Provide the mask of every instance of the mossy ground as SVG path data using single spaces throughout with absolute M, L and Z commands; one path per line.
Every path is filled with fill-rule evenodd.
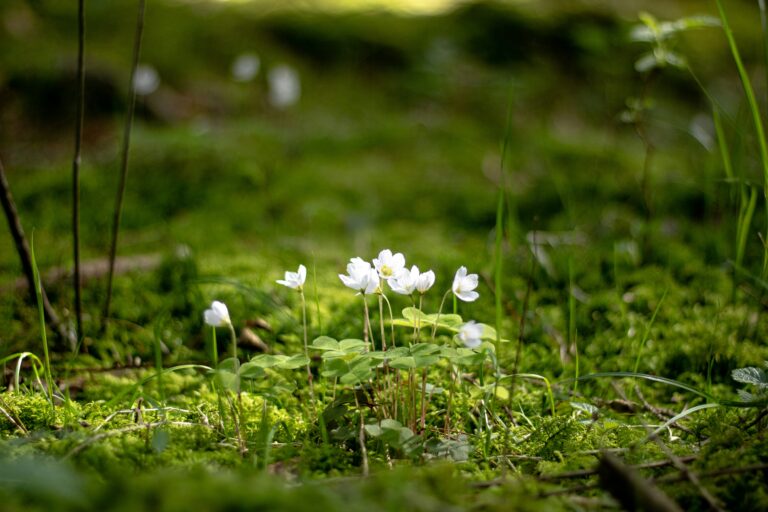
M 718 152 L 697 142 L 692 125 L 709 115 L 707 103 L 686 75 L 665 69 L 655 84 L 646 128 L 655 147 L 646 190 L 642 187 L 645 149 L 632 128 L 617 121 L 626 101 L 646 87 L 631 65 L 641 50 L 625 40 L 631 13 L 614 11 L 611 4 L 565 8 L 546 3 L 511 11 L 491 6 L 470 6 L 433 18 L 403 18 L 383 13 L 349 15 L 272 13 L 246 7 L 151 3 L 143 59 L 159 69 L 162 89 L 139 102 L 120 246 L 121 255 L 161 254 L 160 266 L 117 276 L 110 331 L 99 335 L 104 279 L 85 283 L 86 352 L 75 357 L 62 345 L 53 352 L 53 375 L 70 396 L 52 412 L 26 362 L 20 371 L 20 387 L 0 394 L 0 499 L 7 510 L 218 510 L 265 508 L 341 510 L 567 510 L 617 507 L 600 487 L 578 488 L 596 477 L 560 478 L 558 474 L 594 468 L 601 450 L 614 450 L 632 465 L 669 459 L 662 445 L 646 440 L 648 429 L 705 400 L 688 391 L 638 379 L 571 380 L 578 374 L 635 370 L 678 380 L 721 399 L 738 399 L 731 370 L 768 361 L 765 283 L 759 279 L 765 218 L 758 212 L 748 238 L 744 273 L 733 272 L 739 185 L 724 181 Z M 285 271 L 307 264 L 310 338 L 324 333 L 337 339 L 361 336 L 361 302 L 335 278 L 351 256 L 371 258 L 388 246 L 439 277 L 434 290 L 446 290 L 459 264 L 480 275 L 480 301 L 459 306 L 462 317 L 495 325 L 494 245 L 500 152 L 508 106 L 512 111 L 506 167 L 511 202 L 502 257 L 502 305 L 500 367 L 511 374 L 521 325 L 526 326 L 519 371 L 544 376 L 553 384 L 554 414 L 540 379 L 503 380 L 489 419 L 478 369 L 470 369 L 452 405 L 452 435 L 443 434 L 448 395 L 435 394 L 428 410 L 428 430 L 418 451 L 368 441 L 372 476 L 364 480 L 351 393 L 325 432 L 312 409 L 303 370 L 272 370 L 244 387 L 241 428 L 248 452 L 240 456 L 229 405 L 222 405 L 205 370 L 188 368 L 155 378 L 155 350 L 159 345 L 164 369 L 190 363 L 210 365 L 211 331 L 203 325 L 202 312 L 214 298 L 227 303 L 238 331 L 249 325 L 276 355 L 303 352 L 298 294 L 275 284 Z M 71 265 L 68 210 L 71 127 L 66 94 L 53 103 L 50 94 L 69 79 L 69 67 L 55 65 L 74 39 L 74 14 L 51 2 L 10 2 L 0 8 L 2 19 L 32 19 L 30 32 L 0 31 L 4 163 L 26 229 L 33 232 L 41 269 Z M 133 5 L 120 1 L 109 7 L 89 5 L 89 69 L 109 85 L 89 107 L 82 186 L 84 259 L 105 256 L 112 208 L 131 24 Z M 759 410 L 718 408 L 696 412 L 660 434 L 662 443 L 680 457 L 695 455 L 689 466 L 730 510 L 768 509 L 764 469 L 732 474 L 720 470 L 767 463 L 766 422 Z M 736 90 L 724 41 L 716 30 L 690 35 L 682 49 L 732 114 L 726 124 L 744 182 L 763 183 L 746 117 L 726 89 Z M 265 68 L 286 60 L 302 73 L 302 100 L 286 112 L 268 107 L 263 72 L 254 84 L 232 83 L 228 67 L 234 55 L 257 50 Z M 36 314 L 22 291 L 0 293 L 0 358 L 25 350 L 41 354 Z M 658 484 L 687 510 L 706 510 L 700 491 L 686 480 Z M 9 286 L 20 274 L 13 246 L 0 244 L 0 279 Z M 71 290 L 65 279 L 47 285 L 51 300 L 71 323 Z M 316 361 L 315 391 L 323 407 L 340 398 Z M 697 13 L 687 2 L 648 2 L 661 18 Z M 748 9 L 733 9 L 740 36 L 758 46 Z M 448 389 L 447 367 L 431 368 L 429 383 Z M 14 385 L 15 358 L 6 362 L 3 386 Z M 675 474 L 668 466 L 644 470 L 646 477 Z M 425 310 L 436 311 L 442 291 L 426 297 Z M 227 332 L 219 332 L 219 347 L 226 358 Z M 392 296 L 396 313 L 411 302 Z M 243 360 L 257 352 L 243 346 Z M 3 223 L 0 239 L 11 240 Z

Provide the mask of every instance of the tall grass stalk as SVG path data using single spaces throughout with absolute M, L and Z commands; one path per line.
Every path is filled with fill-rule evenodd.
M 34 232 L 31 237 L 30 244 L 31 263 L 34 277 L 35 291 L 38 313 L 38 317 L 44 357 L 43 359 L 45 380 L 52 413 L 55 415 L 54 400 L 54 383 L 52 377 L 49 353 L 45 317 L 43 305 L 42 287 L 41 285 L 38 267 L 36 261 L 34 247 Z
M 145 0 L 139 0 L 136 26 L 133 49 L 133 55 L 129 83 L 129 103 L 125 123 L 121 154 L 121 167 L 112 227 L 112 235 L 109 256 L 109 269 L 107 283 L 107 288 L 102 321 L 103 321 L 102 329 L 106 329 L 110 313 L 115 263 L 123 203 L 127 179 L 131 134 L 133 123 L 136 98 L 135 83 L 135 74 L 139 62 L 144 23 L 145 7 Z
M 768 15 L 766 11 L 766 4 L 765 0 L 758 0 L 758 4 L 760 13 L 761 25 L 763 40 L 764 71 L 765 75 L 766 84 L 768 84 Z M 766 94 L 768 97 L 768 88 L 766 88 Z
M 74 304 L 77 330 L 76 334 L 78 342 L 76 348 L 80 346 L 80 341 L 84 337 L 82 311 L 80 257 L 80 174 L 82 138 L 84 119 L 85 76 L 84 63 L 85 25 L 84 0 L 78 0 L 78 42 L 77 65 L 77 84 L 78 90 L 76 104 L 75 147 L 72 168 L 72 218 L 73 252 L 74 263 L 73 282 L 75 302 Z
M 721 22 L 733 57 L 737 68 L 740 79 L 748 102 L 749 108 L 754 124 L 760 152 L 760 158 L 763 170 L 764 184 L 764 195 L 767 199 L 766 204 L 766 212 L 768 215 L 768 146 L 758 104 L 755 95 L 749 76 L 744 65 L 732 30 L 729 24 L 726 13 L 723 6 L 722 0 L 715 0 L 717 5 Z M 764 247 L 763 276 L 768 272 L 768 247 Z

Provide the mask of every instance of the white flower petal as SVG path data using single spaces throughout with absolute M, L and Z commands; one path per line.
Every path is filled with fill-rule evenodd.
M 456 293 L 456 296 L 461 300 L 465 302 L 472 302 L 478 299 L 480 294 L 474 291 L 462 291 L 464 292 L 460 292 Z

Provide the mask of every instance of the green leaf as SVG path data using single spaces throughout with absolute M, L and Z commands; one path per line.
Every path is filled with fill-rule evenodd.
M 309 364 L 309 360 L 306 356 L 302 354 L 298 354 L 288 358 L 278 363 L 277 367 L 284 369 L 294 369 L 304 367 Z
M 243 364 L 240 368 L 240 377 L 244 379 L 257 379 L 262 378 L 265 374 L 264 367 L 255 365 L 249 362 Z
M 248 362 L 243 364 L 241 367 L 241 369 L 247 366 L 249 367 L 270 368 L 275 366 L 282 362 L 288 356 L 282 356 L 266 354 L 262 354 L 254 357 Z
M 363 352 L 366 348 L 367 344 L 363 340 L 355 339 L 343 339 L 338 344 L 338 349 L 349 354 L 350 353 L 359 353 Z
M 386 419 L 382 419 L 380 424 L 382 429 L 399 429 L 403 427 L 403 425 L 399 422 L 398 421 L 393 419 L 385 418 Z
M 764 388 L 768 388 L 768 376 L 764 370 L 754 367 L 747 367 L 733 370 L 731 376 L 736 381 L 742 383 L 755 385 L 762 389 Z
M 417 321 L 422 326 L 434 326 L 437 322 L 437 326 L 456 331 L 463 323 L 461 316 L 452 314 L 425 314 L 417 308 L 409 307 L 402 310 L 402 315 L 407 322 L 401 322 L 395 321 L 396 325 L 411 327 L 417 326 Z
M 342 359 L 350 359 L 355 356 L 346 357 L 349 355 L 343 351 L 335 350 L 330 350 L 324 352 L 321 356 L 323 360 Z
M 422 356 L 414 356 L 413 358 L 416 368 L 427 368 L 436 364 L 439 362 L 439 355 L 424 355 Z
M 406 356 L 404 357 L 398 357 L 393 359 L 389 362 L 389 366 L 393 368 L 403 370 L 412 369 L 417 367 L 414 357 L 410 356 Z
M 339 342 L 334 339 L 327 336 L 321 336 L 313 340 L 311 348 L 318 350 L 325 350 L 323 351 L 332 350 L 339 350 Z
M 336 358 L 338 359 L 333 359 L 324 361 L 323 368 L 321 375 L 325 377 L 340 377 L 344 375 L 349 372 L 349 366 L 347 362 L 340 358 Z
M 414 356 L 423 356 L 435 354 L 441 352 L 441 346 L 431 343 L 421 343 L 410 346 L 410 354 Z

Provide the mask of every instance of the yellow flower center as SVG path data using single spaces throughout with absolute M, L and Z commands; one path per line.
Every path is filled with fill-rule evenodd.
M 383 265 L 381 268 L 381 272 L 382 276 L 387 277 L 388 277 L 392 276 L 393 272 L 391 268 L 387 265 Z

